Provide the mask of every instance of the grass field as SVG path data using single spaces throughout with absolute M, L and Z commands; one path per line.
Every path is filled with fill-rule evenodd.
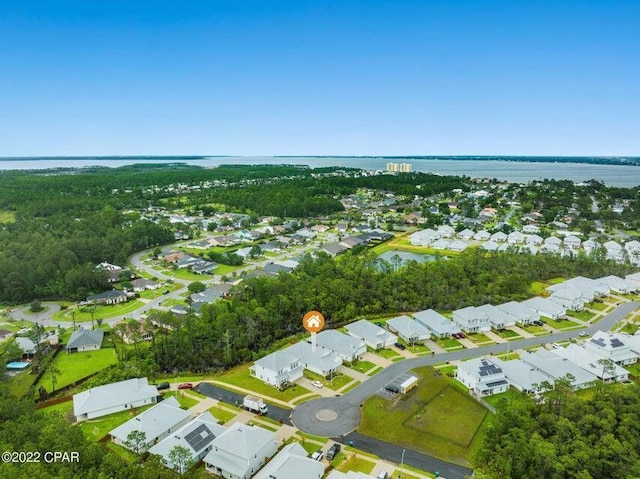
M 347 387 L 341 391 L 340 392 L 344 394 L 345 393 L 353 389 L 358 386 L 362 382 L 357 380 L 353 382 Z
M 305 369 L 303 373 L 304 377 L 305 377 L 313 381 L 321 381 L 325 387 L 333 390 L 337 390 L 343 387 L 347 384 L 351 382 L 353 378 L 347 375 L 341 373 L 337 373 L 333 375 L 328 379 L 325 378 L 317 374 Z
M 374 462 L 358 457 L 354 454 L 345 454 L 341 452 L 332 462 L 332 465 L 339 471 L 343 472 L 354 471 L 369 474 L 375 466 L 375 462 Z
M 248 365 L 242 365 L 226 372 L 217 378 L 218 381 L 231 385 L 251 390 L 259 394 L 283 401 L 290 401 L 304 394 L 312 392 L 298 385 L 294 385 L 282 391 L 268 385 L 262 381 L 249 375 Z
M 580 312 L 572 311 L 567 311 L 567 315 L 583 321 L 589 321 L 595 317 L 595 314 L 588 311 L 578 311 Z
M 374 352 L 374 354 L 378 354 L 377 355 L 390 360 L 394 360 L 394 358 L 398 358 L 402 359 L 404 357 L 390 349 L 381 349 Z
M 562 330 L 575 328 L 580 326 L 579 324 L 567 319 L 558 320 L 554 320 L 550 318 L 544 317 L 542 320 L 548 325 L 556 329 Z
M 424 452 L 446 460 L 466 465 L 470 463 L 472 450 L 482 434 L 477 434 L 487 413 L 486 409 L 464 392 L 457 389 L 446 375 L 434 377 L 434 368 L 427 367 L 412 370 L 419 378 L 419 386 L 406 395 L 390 400 L 375 396 L 366 401 L 363 408 L 363 420 L 358 431 L 367 435 Z
M 7 224 L 14 223 L 15 221 L 15 213 L 11 211 L 1 210 L 0 211 L 0 224 Z
M 496 334 L 503 338 L 508 339 L 520 338 L 520 335 L 512 330 L 505 329 L 503 330 L 498 330 Z
M 384 368 L 380 366 L 378 366 L 368 372 L 367 375 L 369 376 L 373 376 L 378 373 L 382 371 Z
M 585 304 L 585 307 L 591 309 L 598 311 L 605 311 L 609 306 L 603 303 L 597 302 L 593 301 L 595 302 Z
M 164 398 L 171 397 L 175 397 L 179 403 L 182 409 L 189 409 L 199 403 L 200 401 L 189 396 L 181 391 L 172 391 L 163 395 Z
M 638 331 L 640 325 L 631 323 L 626 323 L 621 330 L 621 332 L 633 335 Z
M 448 338 L 438 339 L 436 342 L 439 346 L 447 350 L 450 350 L 461 349 L 464 347 L 460 342 L 453 338 L 447 337 Z
M 116 316 L 128 314 L 144 305 L 143 301 L 136 300 L 114 305 L 97 305 L 94 314 L 94 319 L 106 319 Z M 54 321 L 64 321 L 69 322 L 73 321 L 72 311 L 76 310 L 75 317 L 75 322 L 84 322 L 91 321 L 91 313 L 88 311 L 81 311 L 82 308 L 69 308 L 58 311 L 51 316 Z
M 351 365 L 351 369 L 353 369 L 357 371 L 365 374 L 371 370 L 372 369 L 376 367 L 377 366 L 373 363 L 369 361 L 363 360 L 361 360 L 356 363 Z
M 476 344 L 485 344 L 491 343 L 495 342 L 493 341 L 487 336 L 481 333 L 473 333 L 471 334 L 467 334 L 467 338 L 471 341 Z
M 136 409 L 123 411 L 96 419 L 87 420 L 80 423 L 79 426 L 87 439 L 92 442 L 97 442 L 106 435 L 113 429 L 119 426 L 142 412 L 153 405 L 148 405 Z
M 540 326 L 534 325 L 529 325 L 525 326 L 520 326 L 522 329 L 530 333 L 535 335 L 539 335 L 550 334 L 547 330 Z
M 99 350 L 66 354 L 64 351 L 55 356 L 54 365 L 59 369 L 60 373 L 56 379 L 56 389 L 63 387 L 103 369 L 117 362 L 115 349 L 111 348 L 104 348 Z M 37 385 L 42 385 L 49 391 L 51 391 L 51 379 L 49 374 L 45 373 L 40 381 Z

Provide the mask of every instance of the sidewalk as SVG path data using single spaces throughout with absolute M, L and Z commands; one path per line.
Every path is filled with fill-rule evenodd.
M 518 334 L 522 337 L 525 338 L 531 338 L 536 336 L 531 333 L 530 333 L 516 325 L 517 326 L 512 326 L 508 328 L 510 330 L 517 333 Z
M 502 344 L 507 342 L 508 341 L 492 331 L 487 331 L 482 334 L 484 334 L 492 340 L 498 344 Z

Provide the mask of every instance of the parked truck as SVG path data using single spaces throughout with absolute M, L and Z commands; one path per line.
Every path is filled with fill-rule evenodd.
M 243 404 L 244 408 L 252 412 L 259 414 L 265 414 L 268 412 L 268 408 L 266 404 L 262 399 L 255 396 L 249 396 L 244 397 Z

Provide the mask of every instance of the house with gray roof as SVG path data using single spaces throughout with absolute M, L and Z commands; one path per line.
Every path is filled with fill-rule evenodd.
M 632 282 L 613 275 L 604 277 L 594 280 L 598 283 L 607 287 L 612 291 L 616 293 L 623 294 L 633 293 L 637 291 L 638 287 Z
M 395 333 L 406 342 L 409 344 L 413 344 L 420 341 L 424 341 L 430 338 L 430 332 L 427 328 L 410 317 L 405 315 L 402 315 L 388 320 L 386 324 L 390 331 Z
M 441 338 L 449 337 L 456 333 L 460 333 L 461 329 L 457 324 L 443 316 L 439 313 L 432 309 L 428 309 L 414 313 L 412 315 L 418 323 L 427 328 L 432 335 Z
M 571 386 L 573 390 L 583 389 L 591 386 L 598 378 L 592 373 L 581 368 L 576 364 L 549 351 L 543 348 L 539 348 L 535 352 L 527 350 L 521 354 L 521 360 L 528 364 L 540 372 L 548 378 L 550 382 L 566 378 L 570 375 L 572 376 Z
M 309 342 L 303 340 L 283 350 L 283 351 L 299 360 L 303 368 L 325 377 L 327 377 L 336 372 L 343 362 L 342 358 L 336 353 L 323 347 L 316 345 L 315 351 Z
M 23 355 L 29 357 L 35 355 L 36 351 L 36 345 L 30 338 L 24 337 L 19 336 L 15 338 L 17 344 L 22 351 Z
M 156 403 L 159 394 L 156 387 L 148 384 L 148 378 L 135 378 L 95 387 L 77 394 L 73 395 L 73 408 L 76 421 L 79 422 L 142 406 Z
M 154 281 L 144 278 L 139 278 L 131 281 L 133 292 L 141 292 L 145 290 L 154 290 L 159 288 L 163 285 L 158 281 Z
M 566 309 L 558 303 L 548 298 L 534 297 L 521 302 L 521 304 L 536 311 L 539 315 L 557 319 L 566 314 Z
M 205 456 L 212 448 L 212 441 L 226 431 L 225 427 L 221 426 L 208 410 L 201 414 L 169 435 L 149 449 L 149 453 L 160 456 L 162 463 L 168 468 L 173 469 L 182 474 Z M 175 464 L 171 460 L 170 453 L 176 446 L 180 446 L 186 449 L 190 455 L 190 465 L 182 470 Z
M 634 351 L 632 338 L 626 335 L 619 333 L 614 333 L 601 331 L 597 331 L 584 345 L 585 349 L 601 358 L 610 360 L 619 365 L 627 365 L 635 363 L 637 361 L 640 350 Z
M 540 391 L 540 385 L 544 382 L 549 380 L 549 378 L 530 365 L 518 359 L 504 361 L 496 357 L 492 357 L 491 362 L 501 369 L 504 373 L 506 378 L 510 385 L 522 392 L 527 393 L 536 393 Z
M 279 388 L 285 387 L 294 382 L 302 377 L 304 367 L 300 360 L 297 356 L 286 350 L 280 350 L 272 353 L 254 362 L 253 366 L 249 368 L 250 375 L 274 387 Z
M 476 358 L 462 362 L 457 366 L 456 379 L 466 386 L 473 395 L 480 396 L 486 396 L 501 393 L 508 390 L 509 384 L 502 369 L 485 358 Z
M 628 380 L 628 371 L 616 364 L 612 362 L 608 365 L 606 364 L 607 360 L 592 352 L 576 344 L 570 344 L 566 347 L 563 347 L 551 350 L 552 353 L 568 360 L 585 370 L 590 372 L 605 382 L 615 382 Z
M 271 263 L 271 262 L 266 264 L 263 268 L 263 270 L 269 273 L 277 274 L 282 273 L 288 273 L 292 271 L 294 269 L 284 265 L 276 263 Z
M 516 322 L 516 318 L 507 312 L 490 304 L 487 304 L 476 307 L 476 312 L 485 313 L 488 317 L 492 328 L 499 329 L 505 329 L 511 326 L 515 326 Z
M 255 475 L 270 458 L 277 453 L 277 444 L 274 433 L 257 426 L 251 426 L 241 423 L 235 423 L 215 438 L 211 444 L 211 449 L 203 460 L 207 471 L 226 479 L 248 479 Z
M 523 325 L 527 325 L 532 323 L 534 321 L 539 320 L 540 316 L 537 311 L 522 304 L 514 301 L 503 303 L 495 307 L 504 311 L 515 318 L 516 323 Z
M 325 466 L 322 462 L 311 459 L 305 449 L 299 443 L 295 442 L 285 446 L 262 468 L 258 474 L 254 476 L 254 479 L 320 479 L 324 474 Z
M 322 246 L 322 250 L 331 256 L 335 256 L 347 250 L 348 248 L 341 244 L 337 242 L 331 242 L 333 243 L 324 244 L 326 245 Z
M 488 315 L 483 311 L 472 306 L 471 306 L 453 311 L 452 316 L 452 320 L 464 331 L 469 333 L 490 331 L 491 327 L 491 323 Z
M 92 330 L 80 328 L 72 332 L 66 347 L 67 353 L 85 351 L 96 350 L 100 349 L 104 336 L 104 331 L 100 328 Z
M 366 345 L 376 350 L 388 347 L 395 343 L 397 340 L 397 336 L 369 321 L 362 319 L 346 326 L 345 329 L 350 336 L 364 341 Z
M 91 295 L 86 298 L 86 302 L 90 304 L 101 304 L 110 305 L 122 303 L 127 301 L 128 297 L 126 293 L 120 290 L 111 290 L 99 294 Z
M 140 431 L 145 433 L 145 439 L 139 451 L 133 451 L 142 453 L 146 451 L 155 444 L 187 423 L 190 419 L 190 415 L 188 411 L 180 408 L 180 405 L 175 397 L 169 397 L 154 406 L 144 411 L 125 423 L 110 431 L 111 440 L 115 443 L 124 447 L 129 448 L 128 441 L 129 434 L 134 431 Z
M 585 303 L 589 302 L 588 298 L 584 296 L 579 290 L 570 286 L 566 286 L 566 287 L 558 289 L 549 296 L 550 299 L 558 303 L 565 308 L 574 311 L 579 311 L 583 309 Z
M 631 282 L 636 285 L 636 286 L 640 291 L 640 272 L 636 272 L 638 273 L 633 273 L 625 276 L 626 280 Z
M 366 351 L 366 344 L 363 340 L 340 332 L 336 330 L 325 330 L 318 333 L 316 339 L 317 345 L 335 353 L 344 361 L 349 362 L 353 362 L 361 358 Z

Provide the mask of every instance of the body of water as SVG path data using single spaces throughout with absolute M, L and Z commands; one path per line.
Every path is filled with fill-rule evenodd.
M 0 170 L 32 170 L 71 167 L 101 166 L 116 167 L 139 163 L 184 163 L 212 167 L 224 164 L 291 164 L 306 165 L 312 168 L 334 166 L 340 166 L 372 170 L 384 170 L 388 161 L 412 163 L 414 171 L 445 175 L 466 176 L 478 178 L 494 178 L 511 182 L 525 183 L 546 178 L 579 182 L 594 179 L 611 186 L 632 187 L 640 184 L 640 167 L 629 165 L 607 165 L 603 164 L 524 161 L 508 161 L 496 159 L 479 160 L 446 158 L 442 159 L 415 159 L 363 157 L 354 158 L 342 157 L 208 157 L 199 158 L 162 157 L 148 158 L 107 157 L 103 158 L 67 158 L 0 159 Z

